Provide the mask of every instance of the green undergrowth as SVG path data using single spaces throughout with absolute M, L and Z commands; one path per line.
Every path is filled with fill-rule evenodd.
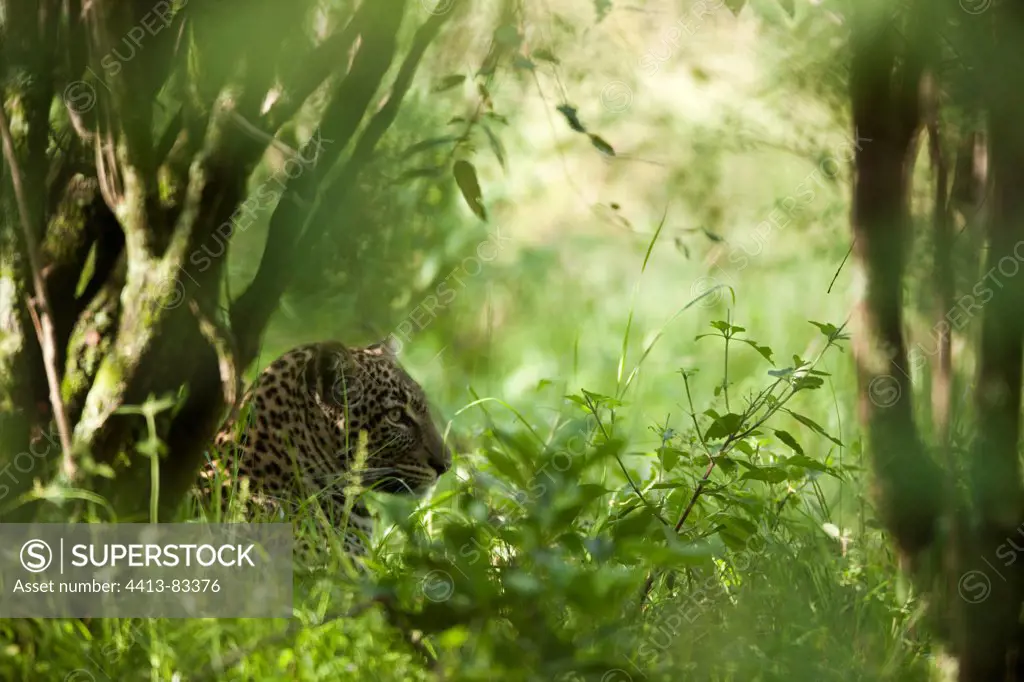
M 801 409 L 800 404 L 837 402 L 824 361 L 844 350 L 847 339 L 843 326 L 817 321 L 807 331 L 817 349 L 809 359 L 772 350 L 736 321 L 714 320 L 694 343 L 711 345 L 720 356 L 711 391 L 696 391 L 697 368 L 678 367 L 672 385 L 680 411 L 660 422 L 642 418 L 630 394 L 654 342 L 633 349 L 626 330 L 613 389 L 602 394 L 541 381 L 531 399 L 514 404 L 493 396 L 474 395 L 454 413 L 449 438 L 458 445 L 455 466 L 424 500 L 368 493 L 380 520 L 366 572 L 352 571 L 341 558 L 314 574 L 297 565 L 293 619 L 103 619 L 91 621 L 25 620 L 0 622 L 0 678 L 16 680 L 434 680 L 831 680 L 928 679 L 926 645 L 912 636 L 917 606 L 898 591 L 892 557 L 870 518 L 856 494 L 861 475 L 857 443 L 839 437 Z M 739 381 L 729 380 L 730 354 L 755 352 L 762 370 Z M 232 521 L 246 491 L 235 489 L 227 514 L 201 509 L 192 518 Z M 305 517 L 296 524 L 298 535 L 316 532 Z M 629 436 L 646 429 L 647 439 Z

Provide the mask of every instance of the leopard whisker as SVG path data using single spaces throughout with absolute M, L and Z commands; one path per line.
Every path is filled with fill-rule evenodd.
M 387 473 L 393 473 L 399 470 L 394 467 L 372 467 L 368 468 L 353 469 L 352 473 L 364 474 Z

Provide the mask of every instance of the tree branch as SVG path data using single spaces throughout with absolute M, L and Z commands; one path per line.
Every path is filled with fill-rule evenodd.
M 75 472 L 75 464 L 72 458 L 71 432 L 60 391 L 60 381 L 57 366 L 56 334 L 53 322 L 53 316 L 39 262 L 37 238 L 32 226 L 33 217 L 27 201 L 9 124 L 4 107 L 0 105 L 0 135 L 2 139 L 4 155 L 8 166 L 21 226 L 35 293 L 34 305 L 38 307 L 38 312 L 33 307 L 33 301 L 29 305 L 33 315 L 38 314 L 38 339 L 42 351 L 52 410 L 57 425 L 63 453 L 62 468 L 64 475 L 73 480 Z
M 348 74 L 337 85 L 322 117 L 318 133 L 304 146 L 303 156 L 317 149 L 315 162 L 289 181 L 271 219 L 263 257 L 254 280 L 231 306 L 231 320 L 239 345 L 241 367 L 247 366 L 255 356 L 259 339 L 288 282 L 288 269 L 295 254 L 302 226 L 310 219 L 309 206 L 314 202 L 326 168 L 330 168 L 340 157 L 354 135 L 393 60 L 406 0 L 383 0 L 378 3 L 363 3 L 350 24 L 361 28 L 361 43 Z M 330 140 L 329 147 L 319 152 L 320 140 Z
M 386 102 L 367 124 L 351 155 L 334 177 L 318 188 L 314 198 L 304 174 L 291 183 L 272 217 L 267 244 L 256 276 L 249 287 L 232 306 L 232 323 L 239 345 L 241 368 L 255 360 L 259 338 L 289 282 L 288 266 L 297 258 L 313 252 L 334 217 L 329 214 L 353 187 L 363 169 L 371 160 L 377 144 L 393 123 L 427 49 L 439 33 L 444 24 L 464 6 L 463 0 L 458 0 L 448 12 L 432 16 L 417 30 L 410 48 L 397 74 Z M 339 132 L 334 128 L 322 128 L 322 135 L 330 141 L 332 157 L 340 152 L 355 131 L 355 122 L 346 121 Z M 348 80 L 358 78 L 363 68 L 359 62 L 364 58 L 365 42 L 347 77 L 328 108 L 329 112 L 347 100 L 343 93 Z M 295 224 L 307 225 L 307 229 L 296 238 Z M 309 183 L 316 181 L 319 173 L 310 173 Z M 376 79 L 378 83 L 386 70 L 386 63 Z M 363 93 L 368 95 L 377 89 L 366 87 Z M 323 204 L 321 197 L 330 197 L 331 204 Z M 391 53 L 393 36 L 387 43 Z
M 317 46 L 304 58 L 297 63 L 290 78 L 283 79 L 285 83 L 290 83 L 283 96 L 274 103 L 263 117 L 266 130 L 275 131 L 285 122 L 291 119 L 314 91 L 337 69 L 337 65 L 345 59 L 363 28 L 367 18 L 370 3 L 364 3 L 341 31 L 337 31 Z

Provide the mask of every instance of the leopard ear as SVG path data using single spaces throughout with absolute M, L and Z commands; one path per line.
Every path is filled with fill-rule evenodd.
M 314 350 L 314 355 L 307 364 L 305 370 L 305 378 L 308 390 L 312 393 L 322 395 L 327 395 L 337 390 L 335 385 L 342 374 L 348 374 L 347 370 L 354 364 L 351 351 L 340 343 L 331 342 L 318 345 Z
M 367 347 L 366 351 L 372 354 L 384 356 L 395 359 L 401 350 L 402 346 L 401 342 L 392 334 L 384 339 Z

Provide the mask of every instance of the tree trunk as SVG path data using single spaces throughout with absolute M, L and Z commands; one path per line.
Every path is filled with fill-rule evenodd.
M 858 373 L 860 420 L 867 430 L 869 454 L 874 475 L 875 495 L 882 519 L 892 533 L 899 548 L 909 560 L 931 544 L 941 509 L 941 473 L 926 453 L 915 424 L 907 352 L 902 329 L 902 282 L 910 225 L 908 190 L 916 148 L 914 144 L 921 122 L 917 95 L 924 68 L 919 51 L 905 41 L 887 16 L 873 16 L 865 11 L 854 25 L 850 82 L 853 120 L 857 135 L 868 140 L 856 153 L 851 222 L 855 241 L 854 260 L 861 289 L 856 312 L 857 325 L 854 350 Z
M 351 16 L 333 16 L 330 23 L 342 27 L 296 57 L 295 43 L 305 39 L 298 9 L 270 0 L 247 2 L 245 27 L 235 20 L 233 3 L 157 9 L 104 0 L 87 3 L 42 0 L 37 10 L 5 4 L 5 36 L 20 36 L 2 45 L 3 67 L 28 72 L 27 85 L 4 103 L 16 134 L 7 167 L 25 176 L 21 186 L 10 176 L 3 178 L 0 271 L 0 487 L 0 520 L 67 517 L 67 509 L 18 500 L 34 483 L 52 480 L 64 448 L 54 437 L 53 417 L 64 413 L 74 429 L 60 484 L 94 490 L 110 503 L 104 509 L 122 521 L 170 519 L 192 485 L 207 446 L 237 394 L 240 374 L 255 358 L 263 331 L 288 284 L 293 263 L 309 257 L 330 221 L 318 199 L 323 192 L 343 193 L 359 176 L 397 112 L 428 46 L 464 2 L 456 2 L 449 11 L 425 16 L 383 105 L 360 130 L 396 58 L 408 0 L 363 1 Z M 247 180 L 278 133 L 318 90 L 328 95 L 316 130 L 299 150 L 289 152 L 282 192 L 268 202 L 263 186 L 247 197 Z M 257 211 L 272 210 L 268 243 L 255 281 L 234 301 L 222 301 L 228 246 L 237 225 Z M 46 337 L 38 334 L 26 303 L 36 276 L 44 283 L 36 302 L 53 328 L 55 361 L 43 362 Z M 52 146 L 48 112 L 58 96 L 66 116 Z M 47 373 L 60 377 L 60 390 L 49 396 L 45 391 Z M 283 87 L 271 104 L 264 104 L 281 73 Z M 131 58 L 118 60 L 129 44 L 124 36 L 137 36 Z M 165 93 L 175 105 L 159 104 Z
M 1024 64 L 1024 3 L 1017 1 L 995 8 L 993 49 L 995 79 L 987 85 L 992 190 L 991 209 L 988 219 L 988 256 L 982 283 L 991 297 L 985 305 L 975 393 L 977 430 L 970 452 L 970 484 L 973 512 L 970 517 L 971 543 L 964 543 L 963 566 L 978 561 L 978 557 L 993 557 L 1024 523 L 1024 496 L 1018 450 L 1020 422 L 1024 322 L 1020 314 L 1024 307 L 1024 279 L 1017 275 L 1024 257 L 1024 196 L 1020 191 L 1020 179 L 1024 173 L 1024 136 L 1020 128 L 1024 97 L 1019 91 L 996 85 L 1019 73 Z M 964 604 L 960 679 L 966 682 L 1007 678 L 1010 654 L 1017 645 L 1024 573 L 1011 563 L 1002 567 L 1000 579 L 990 579 L 991 592 L 984 601 Z
M 855 342 L 861 420 L 866 427 L 881 516 L 914 574 L 926 588 L 935 588 L 949 624 L 962 682 L 1010 680 L 1010 661 L 1020 650 L 1020 613 L 1024 576 L 1011 559 L 1000 572 L 988 559 L 999 557 L 1024 520 L 1024 498 L 1018 452 L 1024 344 L 1024 280 L 1016 275 L 1024 258 L 1024 197 L 1017 186 L 1024 172 L 1024 140 L 1019 123 L 1024 107 L 1024 95 L 1001 85 L 1024 68 L 1024 2 L 1006 2 L 980 21 L 992 21 L 976 73 L 992 67 L 982 78 L 983 106 L 989 115 L 991 206 L 973 216 L 985 220 L 988 244 L 987 261 L 982 279 L 954 304 L 950 225 L 936 109 L 928 112 L 934 165 L 938 175 L 935 207 L 937 308 L 947 317 L 969 297 L 971 305 L 957 317 L 963 325 L 978 308 L 983 315 L 975 395 L 977 424 L 969 454 L 969 497 L 961 499 L 928 454 L 915 425 L 901 316 L 904 257 L 910 224 L 907 206 L 913 147 L 919 124 L 918 95 L 923 60 L 938 64 L 937 27 L 954 22 L 926 4 L 911 4 L 914 29 L 892 27 L 891 19 L 863 10 L 854 26 L 851 89 L 854 123 L 860 135 L 873 141 L 857 153 L 852 222 L 864 290 L 858 309 L 859 328 Z M 970 147 L 962 150 L 952 197 L 962 205 L 979 203 L 986 181 L 978 181 L 975 134 L 970 136 Z M 947 327 L 935 390 L 936 443 L 945 448 L 949 423 L 951 360 Z

